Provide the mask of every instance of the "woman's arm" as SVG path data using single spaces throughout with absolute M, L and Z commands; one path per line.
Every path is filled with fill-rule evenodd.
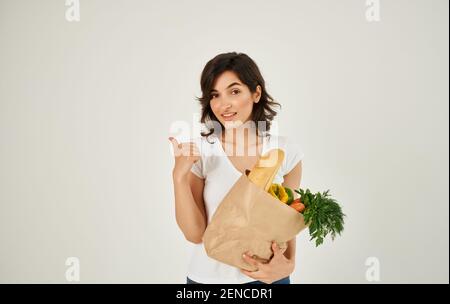
M 298 189 L 300 186 L 301 179 L 302 173 L 302 161 L 300 161 L 288 174 L 284 176 L 284 181 L 282 185 L 286 187 L 288 187 L 292 189 Z M 288 245 L 286 250 L 284 254 L 288 259 L 295 263 L 296 242 L 296 238 L 292 238 L 294 239 L 288 241 L 287 244 Z M 294 195 L 296 194 L 294 191 Z
M 197 161 L 201 161 L 199 151 L 193 142 L 178 144 L 177 139 L 169 138 L 173 145 L 175 157 L 175 165 L 172 173 L 175 198 L 175 209 L 176 221 L 187 240 L 193 243 L 197 244 L 202 242 L 202 238 L 207 225 L 206 215 L 203 197 L 204 180 L 198 177 L 191 172 L 192 165 Z
M 177 178 L 174 174 L 175 210 L 177 223 L 187 240 L 193 243 L 198 244 L 202 242 L 202 238 L 206 227 L 206 215 L 203 198 L 204 180 L 198 177 L 193 173 L 189 173 L 187 177 L 181 178 Z

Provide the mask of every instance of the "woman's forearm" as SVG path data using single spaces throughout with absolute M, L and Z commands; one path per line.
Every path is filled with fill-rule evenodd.
M 204 209 L 200 208 L 195 201 L 187 178 L 178 178 L 174 176 L 173 180 L 175 197 L 175 206 L 176 220 L 186 239 L 191 242 L 197 244 L 202 242 L 203 234 L 206 228 L 206 218 Z

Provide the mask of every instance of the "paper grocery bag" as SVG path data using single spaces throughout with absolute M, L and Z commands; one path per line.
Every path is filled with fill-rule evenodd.
M 293 238 L 306 227 L 302 214 L 280 201 L 251 182 L 246 175 L 242 174 L 238 180 L 232 187 L 217 208 L 203 236 L 204 247 L 208 256 L 226 264 L 251 271 L 255 271 L 256 267 L 245 262 L 242 257 L 243 253 L 251 250 L 256 257 L 267 261 L 271 259 L 273 253 L 271 247 L 273 240 L 282 248 L 286 248 L 288 241 Z

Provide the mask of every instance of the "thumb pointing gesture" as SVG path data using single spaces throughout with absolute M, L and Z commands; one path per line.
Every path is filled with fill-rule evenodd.
M 173 137 L 169 137 L 170 142 L 171 141 L 173 148 L 174 155 L 177 157 L 177 156 L 181 155 L 181 152 L 180 145 L 177 140 Z
M 197 146 L 192 142 L 187 142 L 179 143 L 174 137 L 169 137 L 173 147 L 175 159 L 174 174 L 175 174 L 184 178 L 187 176 L 193 165 L 196 162 L 200 159 L 200 154 Z

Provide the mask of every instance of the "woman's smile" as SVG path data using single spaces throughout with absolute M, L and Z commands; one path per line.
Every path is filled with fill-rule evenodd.
M 228 112 L 230 113 L 225 113 L 221 114 L 222 118 L 226 121 L 230 121 L 234 119 L 236 117 L 237 113 L 238 112 Z

